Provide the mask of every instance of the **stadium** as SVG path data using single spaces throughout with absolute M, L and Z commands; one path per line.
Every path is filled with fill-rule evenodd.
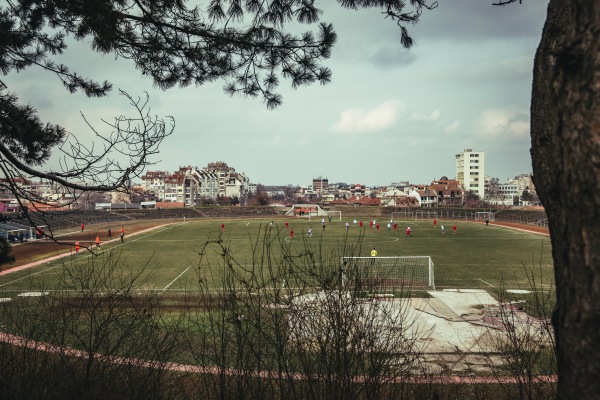
M 194 327 L 213 339 L 247 324 L 246 340 L 273 339 L 282 333 L 265 322 L 282 317 L 287 345 L 280 350 L 293 353 L 294 374 L 312 373 L 302 367 L 300 354 L 323 350 L 323 339 L 344 333 L 344 348 L 367 359 L 374 354 L 386 354 L 384 364 L 393 377 L 430 373 L 485 377 L 504 364 L 499 349 L 505 339 L 507 318 L 519 319 L 518 330 L 536 338 L 543 354 L 549 327 L 540 311 L 529 307 L 541 296 L 553 295 L 551 247 L 546 228 L 496 221 L 486 224 L 482 218 L 449 218 L 441 214 L 356 216 L 342 212 L 324 214 L 217 217 L 197 217 L 187 213 L 166 218 L 86 220 L 84 232 L 79 229 L 79 220 L 51 232 L 58 243 L 45 239 L 13 246 L 18 263 L 1 273 L 0 282 L 4 323 L 8 332 L 17 332 L 15 312 L 55 303 L 52 298 L 76 302 L 83 298 L 101 303 L 114 295 L 128 311 L 141 308 L 158 319 L 159 332 L 168 331 L 179 317 L 228 322 L 215 328 Z M 175 355 L 170 361 L 192 365 L 259 368 L 252 361 L 248 365 L 232 356 L 221 364 L 213 351 L 206 350 L 201 356 L 193 352 Z M 106 239 L 108 228 L 117 233 L 122 226 L 126 233 L 123 241 L 116 235 Z M 261 355 L 271 360 L 260 368 L 271 372 L 274 355 Z M 340 348 L 326 340 L 327 352 L 339 353 Z M 37 332 L 39 321 L 20 322 Z M 46 331 L 33 339 L 54 342 Z M 74 348 L 82 347 L 72 338 L 66 342 Z M 78 241 L 83 249 L 75 254 L 73 244 Z M 102 237 L 100 249 L 93 244 L 96 237 Z M 367 372 L 361 368 L 355 372 L 362 376 Z M 83 324 L 85 314 L 76 314 Z M 369 256 L 374 247 L 378 257 Z

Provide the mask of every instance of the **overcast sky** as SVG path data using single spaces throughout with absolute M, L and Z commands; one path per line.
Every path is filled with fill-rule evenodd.
M 82 112 L 98 128 L 100 118 L 111 120 L 114 116 L 129 113 L 126 100 L 118 95 L 118 87 L 136 96 L 149 92 L 152 115 L 174 116 L 177 131 L 165 140 L 152 170 L 173 171 L 184 165 L 206 166 L 209 162 L 223 161 L 247 175 L 253 183 L 309 185 L 316 176 L 327 177 L 330 182 L 362 183 L 369 186 L 386 185 L 395 182 L 428 183 L 443 176 L 455 178 L 455 155 L 466 148 L 486 152 L 485 174 L 503 180 L 531 171 L 529 127 L 529 109 L 534 53 L 539 42 L 546 13 L 547 0 L 525 0 L 522 5 L 494 7 L 491 0 L 440 0 L 436 10 L 424 12 L 419 23 L 408 28 L 417 45 L 408 51 L 400 47 L 398 27 L 375 11 L 348 11 L 327 0 L 321 20 L 334 23 L 339 41 L 325 64 L 333 70 L 332 82 L 326 86 L 314 85 L 293 90 L 288 81 L 282 80 L 283 105 L 275 110 L 267 110 L 261 99 L 232 98 L 222 92 L 223 82 L 182 89 L 158 90 L 128 62 L 94 54 L 81 44 L 70 47 L 62 61 L 82 75 L 112 82 L 115 89 L 108 98 L 88 99 L 82 94 L 68 94 L 54 76 L 32 69 L 3 78 L 22 101 L 36 106 L 43 120 L 59 124 L 82 137 L 91 136 L 79 113 Z

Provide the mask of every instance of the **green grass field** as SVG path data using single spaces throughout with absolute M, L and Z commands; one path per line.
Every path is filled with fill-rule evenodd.
M 367 220 L 363 230 L 353 227 L 351 217 L 341 220 L 332 220 L 323 231 L 320 219 L 289 218 L 289 229 L 284 226 L 285 220 L 276 220 L 272 229 L 268 228 L 269 220 L 205 220 L 176 223 L 127 238 L 123 245 L 118 240 L 102 245 L 103 254 L 96 259 L 96 263 L 104 263 L 109 256 L 132 273 L 143 268 L 143 288 L 175 293 L 197 290 L 199 275 L 213 277 L 209 285 L 215 287 L 220 285 L 216 277 L 223 268 L 223 251 L 219 244 L 211 242 L 221 238 L 240 269 L 253 265 L 267 265 L 258 259 L 264 256 L 265 242 L 273 244 L 269 249 L 272 259 L 276 260 L 283 256 L 280 243 L 294 256 L 307 250 L 326 255 L 326 259 L 335 260 L 343 255 L 368 256 L 374 246 L 380 256 L 431 256 L 435 266 L 435 283 L 437 288 L 478 288 L 494 291 L 503 283 L 506 288 L 529 288 L 523 266 L 533 267 L 547 279 L 553 277 L 550 239 L 546 236 L 509 229 L 497 226 L 461 221 L 439 221 L 435 230 L 431 221 L 398 221 L 398 232 L 388 231 L 385 221 L 380 221 L 381 232 L 370 228 Z M 23 292 L 42 289 L 51 291 L 64 276 L 63 272 L 68 265 L 88 263 L 92 256 L 85 251 L 76 256 L 65 258 L 0 277 L 0 290 L 7 297 Z M 412 237 L 404 236 L 407 225 L 412 228 Z M 452 226 L 456 222 L 458 234 L 452 235 Z M 310 239 L 306 233 L 311 226 L 314 235 Z M 294 230 L 294 240 L 289 239 L 290 228 Z M 221 236 L 221 222 L 225 222 L 225 230 Z M 445 235 L 441 234 L 440 225 L 445 225 Z M 351 224 L 347 233 L 345 228 L 346 220 Z

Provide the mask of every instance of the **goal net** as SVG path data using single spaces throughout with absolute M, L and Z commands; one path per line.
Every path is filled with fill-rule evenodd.
M 327 211 L 328 217 L 330 219 L 335 219 L 341 221 L 342 219 L 342 215 L 341 211 Z
M 493 221 L 494 219 L 494 213 L 492 212 L 475 212 L 475 220 L 486 220 Z
M 344 284 L 373 293 L 386 293 L 401 292 L 407 290 L 435 290 L 434 277 L 434 265 L 430 256 L 400 256 L 398 257 L 342 257 L 341 262 L 342 279 Z
M 414 215 L 414 219 L 416 220 L 423 219 L 437 219 L 439 214 L 435 211 L 415 211 Z
M 414 217 L 414 213 L 411 211 L 406 210 L 404 211 L 391 212 L 390 219 L 394 221 L 411 219 Z

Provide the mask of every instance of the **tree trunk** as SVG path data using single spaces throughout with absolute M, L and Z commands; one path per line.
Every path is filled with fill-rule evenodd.
M 552 243 L 557 293 L 557 306 L 553 318 L 557 342 L 559 383 L 558 392 L 561 399 L 600 399 L 600 126 L 600 0 L 550 0 L 546 22 L 535 60 L 531 112 L 531 128 L 533 172 L 536 188 L 547 213 Z

